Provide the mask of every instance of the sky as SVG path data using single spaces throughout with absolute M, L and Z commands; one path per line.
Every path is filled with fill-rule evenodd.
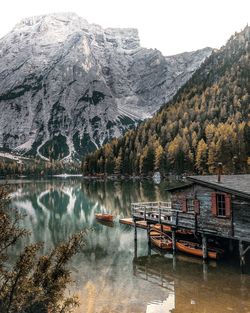
M 40 1 L 32 0 L 6 0 L 1 3 L 0 18 L 0 38 L 6 34 L 22 19 L 26 17 L 51 13 L 62 12 L 73 12 L 86 19 L 91 23 L 99 24 L 104 27 L 128 27 L 137 28 L 139 31 L 141 46 L 148 48 L 155 48 L 161 51 L 165 55 L 171 55 L 187 51 L 192 51 L 206 47 L 219 48 L 226 43 L 230 36 L 244 28 L 247 24 L 250 25 L 250 0 L 44 0 Z

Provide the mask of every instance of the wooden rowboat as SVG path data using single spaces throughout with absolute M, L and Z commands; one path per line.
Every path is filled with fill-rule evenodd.
M 199 257 L 203 257 L 203 253 L 202 246 L 198 243 L 191 242 L 189 241 L 180 240 L 176 242 L 176 246 L 177 250 L 178 250 L 185 253 Z M 208 250 L 208 257 L 211 259 L 218 259 L 222 254 L 222 252 L 223 250 L 215 248 L 209 247 Z
M 95 216 L 97 220 L 100 220 L 108 222 L 113 222 L 113 216 L 112 214 L 104 213 L 95 213 Z
M 176 234 L 181 235 L 193 235 L 193 232 L 191 230 L 183 229 L 178 229 L 176 232 Z M 172 231 L 172 227 L 167 225 L 162 225 L 162 231 L 167 233 Z M 156 229 L 161 230 L 161 225 L 159 224 L 155 224 L 153 227 Z
M 172 248 L 172 241 L 170 237 L 164 233 L 156 229 L 152 228 L 149 232 L 149 234 L 150 242 L 156 247 L 162 250 L 171 250 Z
M 161 228 L 162 226 L 162 231 L 168 233 L 166 232 L 170 232 L 172 231 L 172 227 L 170 226 L 158 224 L 156 224 L 151 227 L 157 230 L 160 230 L 161 232 Z

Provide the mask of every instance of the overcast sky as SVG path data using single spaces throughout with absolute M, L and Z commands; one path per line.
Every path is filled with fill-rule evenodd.
M 239 31 L 250 23 L 250 0 L 136 0 L 30 0 L 2 0 L 0 14 L 0 38 L 7 33 L 24 17 L 59 12 L 74 12 L 88 20 L 89 22 L 99 24 L 104 27 L 131 27 L 138 28 L 142 46 L 150 48 L 157 48 L 165 55 L 169 55 L 194 50 L 208 46 L 218 48 L 226 43 L 226 41 L 235 31 Z

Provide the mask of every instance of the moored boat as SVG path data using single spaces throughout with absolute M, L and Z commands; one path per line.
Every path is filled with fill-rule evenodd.
M 189 241 L 179 240 L 176 242 L 176 246 L 177 250 L 178 250 L 185 253 L 199 257 L 203 257 L 203 253 L 202 246 L 198 243 L 191 242 Z M 223 252 L 223 250 L 218 248 L 209 247 L 208 250 L 208 258 L 212 259 L 216 259 L 220 258 Z
M 159 230 L 161 230 L 162 227 L 162 231 L 167 233 L 172 231 L 172 227 L 167 225 L 156 224 L 152 227 Z M 191 230 L 185 229 L 178 229 L 177 231 L 176 229 L 176 234 L 181 235 L 193 235 L 193 232 Z
M 104 213 L 95 213 L 95 215 L 96 219 L 108 222 L 113 222 L 113 216 L 112 214 Z
M 158 230 L 168 233 L 166 232 L 170 232 L 172 231 L 172 227 L 170 226 L 158 224 L 156 224 L 151 227 L 154 229 Z
M 160 249 L 163 250 L 171 250 L 172 248 L 172 241 L 170 237 L 164 233 L 156 229 L 152 228 L 149 233 L 150 242 L 155 246 Z

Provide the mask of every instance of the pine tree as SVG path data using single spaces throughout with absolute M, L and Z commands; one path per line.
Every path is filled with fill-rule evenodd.
M 200 174 L 205 174 L 207 171 L 207 145 L 203 139 L 201 139 L 198 143 L 197 149 L 196 152 L 196 160 L 195 164 L 196 168 Z
M 33 244 L 26 246 L 17 258 L 16 262 L 9 262 L 9 256 L 10 248 L 15 247 L 18 241 L 22 238 L 28 236 L 29 232 L 19 226 L 22 219 L 22 216 L 16 212 L 11 212 L 8 203 L 8 192 L 6 188 L 1 187 L 0 190 L 0 312 L 5 313 L 24 312 L 30 313 L 34 312 L 45 313 L 51 312 L 56 313 L 69 313 L 77 306 L 79 301 L 76 296 L 66 298 L 64 294 L 66 286 L 71 282 L 70 273 L 67 268 L 67 264 L 72 257 L 79 251 L 84 242 L 85 232 L 83 231 L 73 236 L 66 242 L 62 243 L 46 255 L 40 255 L 42 244 Z

